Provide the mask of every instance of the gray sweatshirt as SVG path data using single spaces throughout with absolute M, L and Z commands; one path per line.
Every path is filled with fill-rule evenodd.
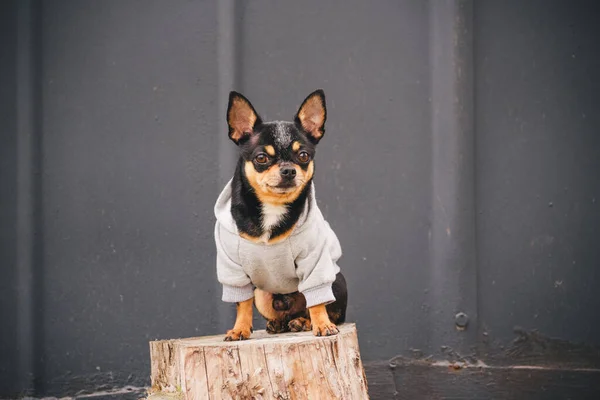
M 331 286 L 340 269 L 336 263 L 342 255 L 339 241 L 320 211 L 315 200 L 314 185 L 312 189 L 312 195 L 291 234 L 285 239 L 274 244 L 256 243 L 243 238 L 238 233 L 236 224 L 231 214 L 231 180 L 219 196 L 214 209 L 217 220 L 215 227 L 215 239 L 217 251 L 217 274 L 219 282 L 223 285 L 222 300 L 226 302 L 240 302 L 252 298 L 254 286 L 270 293 L 286 294 L 299 291 L 305 295 L 307 307 L 335 301 Z

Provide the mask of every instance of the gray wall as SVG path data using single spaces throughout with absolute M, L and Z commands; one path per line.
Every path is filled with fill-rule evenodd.
M 24 393 L 59 395 L 149 383 L 149 339 L 218 334 L 233 322 L 233 309 L 221 303 L 214 268 L 212 204 L 233 168 L 236 147 L 226 137 L 224 110 L 227 92 L 233 88 L 247 95 L 265 119 L 291 119 L 301 100 L 313 89 L 324 87 L 328 100 L 327 135 L 318 147 L 316 184 L 319 202 L 345 248 L 342 265 L 350 288 L 349 320 L 358 323 L 362 357 L 370 367 L 397 356 L 465 357 L 506 362 L 501 349 L 513 340 L 515 326 L 572 343 L 600 346 L 598 284 L 600 206 L 599 55 L 595 1 L 379 1 L 375 2 L 85 1 L 3 1 L 1 8 L 0 254 L 3 278 L 0 282 L 0 397 Z M 368 372 L 372 390 L 390 390 L 375 372 Z M 468 314 L 467 330 L 456 330 L 455 313 Z
M 474 95 L 477 100 L 476 126 L 477 138 L 478 261 L 481 321 L 480 328 L 499 338 L 508 338 L 514 325 L 538 329 L 547 335 L 600 346 L 600 322 L 597 316 L 600 309 L 600 297 L 597 292 L 600 276 L 596 271 L 600 263 L 600 81 L 596 71 L 600 71 L 598 24 L 599 4 L 592 2 L 527 2 L 506 8 L 496 1 L 477 7 L 475 57 L 477 83 Z M 510 29 L 505 29 L 505 21 L 511 21 Z

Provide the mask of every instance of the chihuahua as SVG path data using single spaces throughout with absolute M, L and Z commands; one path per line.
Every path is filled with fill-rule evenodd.
M 236 303 L 237 313 L 234 327 L 225 334 L 225 341 L 249 339 L 252 331 L 253 303 L 267 322 L 267 333 L 311 331 L 317 336 L 335 335 L 339 332 L 337 326 L 345 321 L 347 298 L 346 282 L 337 263 L 342 254 L 339 241 L 317 206 L 313 178 L 315 169 L 314 158 L 317 145 L 325 133 L 324 127 L 327 115 L 324 91 L 316 90 L 303 101 L 292 122 L 263 122 L 248 99 L 236 92 L 230 92 L 227 114 L 229 137 L 239 148 L 239 157 L 234 174 L 219 196 L 215 206 L 216 225 L 214 234 L 217 251 L 217 277 L 223 288 L 222 301 Z

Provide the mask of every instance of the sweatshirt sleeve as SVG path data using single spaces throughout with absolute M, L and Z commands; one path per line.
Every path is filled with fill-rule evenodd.
M 305 296 L 308 308 L 320 304 L 327 304 L 336 300 L 332 290 L 332 284 L 335 280 L 336 276 L 339 271 L 337 264 L 337 260 L 341 257 L 341 248 L 338 239 L 325 220 L 320 225 L 302 232 L 302 234 L 294 238 L 292 244 L 296 251 L 296 270 L 297 276 L 300 281 L 299 286 L 299 290 Z
M 254 297 L 253 286 L 250 279 L 244 271 L 237 256 L 238 238 L 234 235 L 221 228 L 218 222 L 215 227 L 215 238 L 217 253 L 217 260 L 216 264 L 218 281 L 223 285 L 222 301 L 227 302 L 241 302 Z

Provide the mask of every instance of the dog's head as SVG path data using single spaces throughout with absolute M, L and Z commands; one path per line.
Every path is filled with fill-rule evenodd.
M 324 135 L 324 127 L 326 116 L 325 96 L 323 90 L 317 90 L 306 98 L 295 115 L 294 122 L 263 122 L 248 99 L 236 92 L 230 93 L 227 117 L 229 128 L 229 137 L 238 145 L 243 165 L 243 173 L 262 203 L 286 204 L 294 201 L 312 179 L 314 172 L 314 158 L 316 145 Z

